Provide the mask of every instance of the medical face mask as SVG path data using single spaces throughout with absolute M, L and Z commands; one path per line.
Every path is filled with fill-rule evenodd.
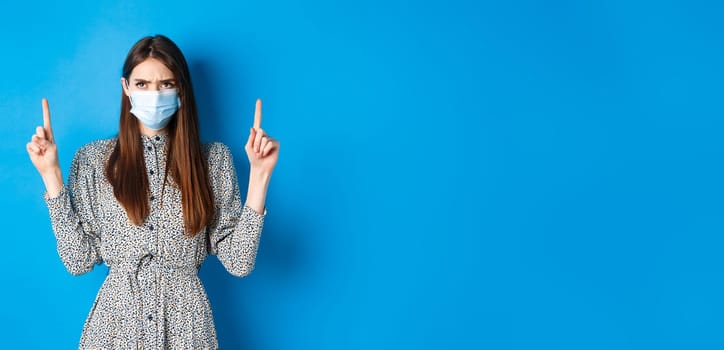
M 166 126 L 175 112 L 177 111 L 181 104 L 177 89 L 166 89 L 168 90 L 150 91 L 144 91 L 130 90 L 130 102 L 132 107 L 130 111 L 137 118 L 147 127 L 154 130 L 160 130 Z

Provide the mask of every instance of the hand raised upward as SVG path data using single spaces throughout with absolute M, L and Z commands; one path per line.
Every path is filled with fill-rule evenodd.
M 45 183 L 48 193 L 52 198 L 59 192 L 62 185 L 62 178 L 59 164 L 57 148 L 54 137 L 51 124 L 49 107 L 47 99 L 42 98 L 43 118 L 43 126 L 37 126 L 35 133 L 31 136 L 31 141 L 27 143 L 26 148 L 33 164 L 43 179 Z
M 249 138 L 245 146 L 245 150 L 247 154 L 250 164 L 251 172 L 260 172 L 267 176 L 271 174 L 277 162 L 280 145 L 278 141 L 272 138 L 261 128 L 262 114 L 262 104 L 261 99 L 257 99 L 253 126 L 250 130 Z

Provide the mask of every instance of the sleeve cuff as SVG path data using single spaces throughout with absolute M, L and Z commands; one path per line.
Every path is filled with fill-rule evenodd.
M 255 216 L 260 219 L 264 218 L 265 217 L 267 213 L 267 209 L 265 205 L 263 214 L 258 213 L 258 212 L 247 205 L 245 205 L 243 209 L 245 210 L 243 211 L 247 211 L 251 214 L 249 215 Z
M 61 188 L 59 194 L 55 197 L 49 197 L 49 195 L 47 191 L 43 193 L 43 198 L 49 208 L 57 208 L 62 207 L 65 198 L 67 197 L 68 193 L 65 183 Z

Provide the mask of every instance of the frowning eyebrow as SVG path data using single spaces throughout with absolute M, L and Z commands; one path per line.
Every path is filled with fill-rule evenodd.
M 174 83 L 177 81 L 174 79 L 163 79 L 165 80 L 160 80 L 160 83 Z M 135 78 L 134 81 L 137 82 L 146 83 L 150 83 L 151 81 L 143 79 Z

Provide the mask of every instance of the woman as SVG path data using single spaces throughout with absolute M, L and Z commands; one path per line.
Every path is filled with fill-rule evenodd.
M 109 273 L 100 289 L 85 323 L 80 341 L 80 349 L 185 349 L 218 348 L 209 300 L 196 273 L 208 253 L 216 254 L 229 273 L 241 277 L 250 273 L 254 265 L 265 213 L 265 198 L 272 171 L 278 160 L 279 144 L 261 129 L 261 101 L 257 100 L 255 118 L 245 148 L 250 164 L 250 173 L 246 203 L 242 205 L 234 164 L 229 149 L 221 143 L 200 144 L 196 105 L 187 63 L 178 47 L 168 38 L 159 35 L 141 39 L 130 50 L 123 67 L 120 125 L 117 137 L 87 144 L 77 151 L 72 162 L 67 184 L 63 184 L 47 100 L 43 99 L 44 127 L 38 127 L 27 147 L 30 159 L 42 177 L 46 188 L 45 199 L 48 207 L 60 257 L 69 272 L 75 275 L 86 273 L 102 262 L 109 266 Z

